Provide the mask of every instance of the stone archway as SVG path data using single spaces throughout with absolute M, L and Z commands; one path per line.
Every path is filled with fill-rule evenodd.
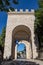
M 18 42 L 17 47 L 17 59 L 26 59 L 26 45 L 22 42 Z
M 32 57 L 32 50 L 31 37 L 31 33 L 30 29 L 26 26 L 22 25 L 20 25 L 16 27 L 15 28 L 12 33 L 12 57 L 16 59 L 17 59 L 17 43 L 16 45 L 15 40 L 18 40 L 20 44 L 20 42 L 21 42 L 25 44 L 26 46 L 26 59 L 31 59 Z
M 11 55 L 12 55 L 13 58 L 15 58 L 14 55 L 15 57 L 14 53 L 15 55 L 15 47 L 16 45 L 14 41 L 17 39 L 20 41 L 20 40 L 24 40 L 30 42 L 31 46 L 32 54 L 33 58 L 32 56 L 33 59 L 38 57 L 37 47 L 36 46 L 37 42 L 35 43 L 34 35 L 35 37 L 34 30 L 34 23 L 35 19 L 34 12 L 33 11 L 29 12 L 27 12 L 27 10 L 24 12 L 16 12 L 18 11 L 14 12 L 10 12 L 8 13 L 8 17 L 6 31 L 5 44 L 4 51 L 4 55 L 3 56 L 5 60 L 7 56 L 8 60 Z M 22 33 L 20 36 L 21 31 Z
M 19 41 L 19 44 L 24 43 L 24 44 L 26 47 L 26 59 L 31 59 L 32 57 L 31 45 L 30 42 L 23 40 Z M 15 58 L 17 58 L 17 44 L 15 47 Z

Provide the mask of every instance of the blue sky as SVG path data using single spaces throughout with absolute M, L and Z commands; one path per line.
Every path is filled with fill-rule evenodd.
M 38 8 L 38 4 L 37 0 L 18 0 L 19 2 L 19 4 L 17 5 L 15 5 L 11 3 L 11 6 L 15 8 L 16 9 L 21 10 L 19 9 L 24 9 L 25 11 L 26 8 L 31 10 L 32 9 L 37 10 Z M 4 26 L 5 27 L 7 22 L 7 18 L 8 16 L 6 12 L 0 12 L 0 35 Z
M 26 47 L 23 43 L 19 43 L 21 44 L 18 44 L 17 49 L 19 51 L 23 51 L 25 46 L 26 49 Z

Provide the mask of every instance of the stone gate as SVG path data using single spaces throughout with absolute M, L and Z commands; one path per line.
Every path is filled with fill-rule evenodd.
M 23 11 L 21 8 L 20 11 L 16 11 L 18 10 L 16 8 L 14 12 L 8 12 L 8 16 L 6 30 L 6 34 L 5 41 L 4 54 L 4 58 L 7 58 L 5 57 L 9 58 L 11 56 L 15 59 L 17 59 L 17 44 L 15 42 L 16 38 L 17 40 L 18 38 L 19 42 L 23 42 L 26 46 L 26 59 L 36 58 L 38 56 L 37 49 L 37 48 L 34 41 L 35 41 L 34 38 L 35 34 L 34 36 L 34 23 L 35 19 L 34 10 L 28 11 L 28 9 L 25 10 L 27 11 Z

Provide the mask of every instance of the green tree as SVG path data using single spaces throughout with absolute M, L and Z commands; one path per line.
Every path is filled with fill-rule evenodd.
M 14 11 L 14 8 L 10 5 L 13 4 L 18 4 L 18 1 L 16 0 L 0 0 L 0 11 L 7 11 L 8 12 L 10 10 Z
M 43 0 L 38 0 L 39 4 L 39 9 L 36 11 L 35 12 L 36 19 L 35 24 L 35 31 L 37 34 L 39 42 L 39 49 L 41 46 L 41 42 L 43 42 Z
M 4 27 L 0 36 L 0 44 L 3 48 L 4 45 L 5 39 L 5 30 L 6 32 L 5 28 L 6 27 Z
M 4 27 L 1 34 L 0 35 L 0 53 L 2 54 L 1 57 L 3 58 L 4 47 L 5 39 L 5 34 L 6 30 L 5 27 Z
M 39 6 L 41 8 L 43 8 L 43 0 L 38 0 Z

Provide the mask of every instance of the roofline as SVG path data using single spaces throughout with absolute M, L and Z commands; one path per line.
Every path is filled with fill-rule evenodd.
M 12 12 L 10 9 L 8 13 L 9 15 L 14 14 L 34 14 L 34 9 L 30 9 L 32 10 L 30 12 L 27 8 L 24 12 L 23 9 L 19 9 L 21 10 L 19 12 L 16 8 L 15 11 Z

